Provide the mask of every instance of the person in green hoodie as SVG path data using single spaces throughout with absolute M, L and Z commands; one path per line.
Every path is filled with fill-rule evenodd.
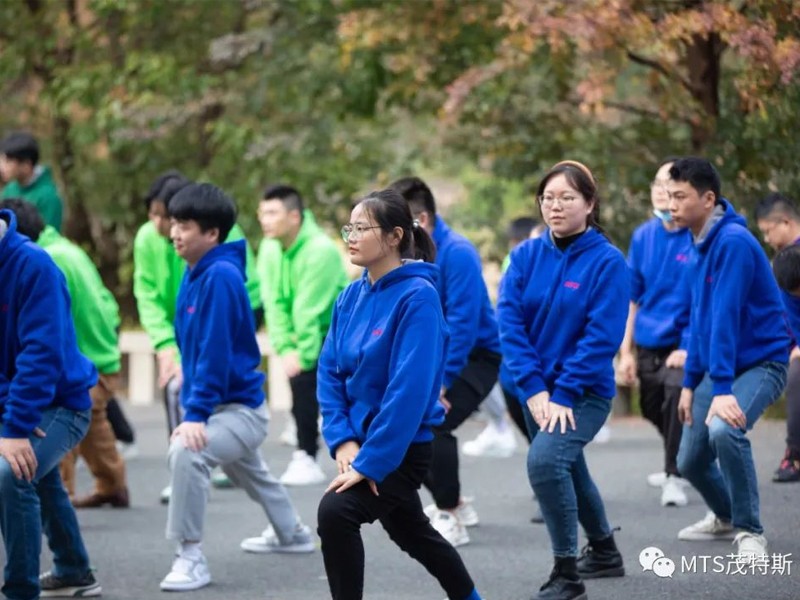
M 11 210 L 16 214 L 18 232 L 30 238 L 45 250 L 64 274 L 71 301 L 70 305 L 79 350 L 96 366 L 99 375 L 98 384 L 89 390 L 92 403 L 91 420 L 88 432 L 80 444 L 62 459 L 60 471 L 64 485 L 75 508 L 96 508 L 106 505 L 119 508 L 129 508 L 129 499 L 124 462 L 117 450 L 113 431 L 107 417 L 107 405 L 118 386 L 121 363 L 117 332 L 120 321 L 118 305 L 112 294 L 105 286 L 96 267 L 84 250 L 58 233 L 53 226 L 46 225 L 34 205 L 22 199 L 4 199 L 0 206 Z M 95 492 L 82 497 L 75 497 L 75 464 L 79 455 L 84 459 L 95 480 Z
M 35 137 L 26 132 L 14 132 L 5 137 L 0 143 L 0 177 L 5 183 L 1 198 L 22 198 L 33 204 L 38 210 L 47 225 L 54 227 L 56 231 L 61 232 L 63 213 L 63 202 L 54 183 L 50 169 L 39 164 L 39 146 Z
M 265 237 L 259 249 L 258 266 L 266 312 L 267 328 L 272 346 L 281 358 L 292 392 L 292 412 L 297 428 L 298 448 L 281 480 L 284 485 L 311 485 L 323 482 L 326 478 L 316 461 L 318 442 L 317 361 L 330 324 L 335 300 L 349 282 L 340 253 L 333 241 L 319 227 L 310 211 L 305 210 L 301 195 L 295 188 L 285 185 L 271 185 L 266 188 L 258 207 L 258 217 Z
M 182 419 L 179 397 L 182 376 L 174 329 L 175 311 L 178 291 L 185 271 L 185 263 L 176 253 L 170 239 L 170 224 L 167 210 L 171 197 L 191 182 L 176 170 L 169 170 L 159 176 L 152 184 L 145 199 L 149 220 L 141 226 L 134 239 L 134 266 L 133 289 L 141 324 L 147 333 L 156 352 L 158 371 L 158 386 L 165 391 L 164 397 L 169 437 Z M 255 315 L 257 328 L 263 321 L 263 311 L 255 260 L 248 244 L 246 260 L 247 289 L 250 303 Z M 229 235 L 229 241 L 244 239 L 244 232 L 235 224 Z M 229 487 L 227 479 L 220 476 L 212 480 L 217 487 Z M 161 493 L 162 504 L 168 502 L 171 489 L 167 487 Z

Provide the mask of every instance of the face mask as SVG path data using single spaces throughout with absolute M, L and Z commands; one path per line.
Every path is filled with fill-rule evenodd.
M 664 223 L 669 223 L 673 220 L 670 212 L 664 210 L 654 209 L 652 213 Z

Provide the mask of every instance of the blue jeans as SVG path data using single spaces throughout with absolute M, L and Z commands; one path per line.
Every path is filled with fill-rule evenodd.
M 708 427 L 705 422 L 713 397 L 711 379 L 707 374 L 694 392 L 692 407 L 692 426 L 684 425 L 678 457 L 678 470 L 699 492 L 710 509 L 719 519 L 732 523 L 734 527 L 757 534 L 764 532 L 759 519 L 759 499 L 758 486 L 750 442 L 746 435 L 746 430 L 731 426 L 715 415 Z M 733 393 L 746 417 L 748 431 L 752 428 L 768 406 L 780 396 L 786 383 L 787 369 L 786 363 L 766 362 L 743 373 L 733 381 Z
M 537 498 L 551 539 L 553 553 L 556 558 L 578 556 L 578 521 L 582 525 L 590 542 L 605 539 L 612 533 L 599 492 L 590 475 L 583 452 L 584 447 L 592 440 L 605 422 L 611 410 L 611 401 L 588 393 L 572 407 L 577 430 L 572 430 L 568 424 L 566 434 L 561 434 L 559 427 L 552 433 L 541 432 L 526 405 L 522 408 L 532 440 L 529 450 L 527 463 L 529 480 Z
M 34 479 L 31 483 L 15 477 L 8 462 L 0 458 L 0 523 L 7 560 L 2 591 L 6 598 L 17 600 L 39 599 L 41 536 L 43 529 L 53 553 L 54 575 L 67 579 L 83 577 L 90 569 L 88 556 L 81 537 L 75 512 L 64 489 L 59 471 L 59 462 L 85 435 L 90 423 L 90 410 L 80 412 L 64 408 L 52 407 L 43 412 L 40 427 L 46 435 L 43 439 L 32 435 L 30 441 L 38 463 Z

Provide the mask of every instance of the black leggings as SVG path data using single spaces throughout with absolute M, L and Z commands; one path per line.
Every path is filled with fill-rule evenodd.
M 318 451 L 318 427 L 319 407 L 317 397 L 317 373 L 316 365 L 310 370 L 301 372 L 297 375 L 289 379 L 292 395 L 292 414 L 296 422 L 297 430 L 298 448 L 315 459 Z
M 445 396 L 451 406 L 442 424 L 434 429 L 433 458 L 430 471 L 424 483 L 431 492 L 439 509 L 453 509 L 458 506 L 461 495 L 459 473 L 459 464 L 457 440 L 452 432 L 460 426 L 479 406 L 488 395 L 497 380 L 501 356 L 492 352 L 479 350 L 471 352 L 468 364 L 455 380 Z
M 117 440 L 126 444 L 133 444 L 135 441 L 135 432 L 133 427 L 127 419 L 117 399 L 112 397 L 108 402 L 106 411 L 108 420 L 112 428 L 114 435 Z
M 533 440 L 528 429 L 523 412 L 528 410 L 527 406 L 523 406 L 518 398 L 512 393 L 503 388 L 503 392 L 509 415 L 521 433 L 525 436 L 529 443 Z
M 472 593 L 474 584 L 458 552 L 432 526 L 423 512 L 418 490 L 431 462 L 432 447 L 430 443 L 411 444 L 399 468 L 388 475 L 378 486 L 379 496 L 374 496 L 365 480 L 342 493 L 328 492 L 321 499 L 318 510 L 318 531 L 322 544 L 322 552 L 332 598 L 336 600 L 361 600 L 363 593 L 365 557 L 363 543 L 360 533 L 361 524 L 379 521 L 391 539 L 404 551 L 424 566 L 437 579 L 451 600 L 462 600 Z
M 788 370 L 787 383 L 785 391 L 787 418 L 787 445 L 796 455 L 800 455 L 800 360 L 796 359 L 790 361 Z

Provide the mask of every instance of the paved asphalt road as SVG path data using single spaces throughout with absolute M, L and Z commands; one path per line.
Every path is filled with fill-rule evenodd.
M 783 450 L 784 426 L 782 422 L 760 422 L 752 435 L 760 483 L 762 516 L 772 553 L 792 554 L 791 574 L 772 573 L 774 565 L 770 563 L 769 574 L 681 573 L 681 556 L 688 560 L 694 555 L 720 556 L 723 563 L 734 548 L 727 542 L 686 543 L 676 540 L 676 531 L 706 514 L 698 495 L 691 491 L 689 507 L 661 508 L 658 490 L 646 487 L 645 476 L 659 467 L 662 452 L 653 428 L 639 419 L 613 421 L 611 442 L 603 445 L 591 444 L 587 451 L 590 468 L 603 494 L 610 520 L 623 530 L 616 535 L 629 573 L 625 578 L 587 582 L 589 597 L 593 600 L 705 599 L 800 600 L 800 484 L 773 485 L 769 478 Z M 158 492 L 167 482 L 163 412 L 159 407 L 126 408 L 138 431 L 139 456 L 129 462 L 128 473 L 133 505 L 129 510 L 104 509 L 79 513 L 85 539 L 106 599 L 133 600 L 164 598 L 157 585 L 171 564 L 173 548 L 164 538 L 165 508 L 158 504 Z M 474 496 L 482 524 L 470 530 L 472 542 L 460 550 L 484 598 L 491 600 L 520 600 L 529 598 L 546 578 L 551 565 L 548 536 L 543 526 L 528 523 L 532 510 L 530 490 L 524 468 L 525 454 L 521 447 L 511 459 L 463 458 L 462 469 L 465 494 Z M 213 585 L 188 595 L 194 600 L 216 598 L 272 600 L 312 600 L 329 598 L 321 554 L 294 556 L 247 555 L 239 550 L 240 539 L 259 533 L 265 526 L 264 514 L 240 490 L 214 491 L 208 509 L 207 536 L 203 546 L 211 567 Z M 445 595 L 424 569 L 396 548 L 377 524 L 363 528 L 367 558 L 365 600 L 439 600 Z M 272 469 L 280 475 L 289 460 L 291 450 L 275 441 L 288 415 L 276 413 L 270 426 L 272 436 L 262 448 Z M 655 545 L 678 565 L 672 578 L 661 578 L 639 566 L 640 551 Z M 305 522 L 315 527 L 316 507 L 324 486 L 291 489 L 292 496 Z M 468 421 L 460 437 L 462 441 L 474 437 L 482 425 Z M 323 454 L 324 471 L 333 476 L 334 463 Z M 86 491 L 89 481 L 85 468 L 80 474 L 79 483 Z M 47 550 L 42 565 L 48 566 Z

